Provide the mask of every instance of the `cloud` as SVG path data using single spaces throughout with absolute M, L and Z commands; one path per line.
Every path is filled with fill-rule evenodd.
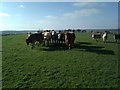
M 51 19 L 55 19 L 59 17 L 56 16 L 48 15 L 46 16 L 44 17 L 46 18 Z
M 70 12 L 64 13 L 58 16 L 50 15 L 44 16 L 46 17 L 37 22 L 38 25 L 42 28 L 55 28 L 53 29 L 59 28 L 63 29 L 64 28 L 80 28 L 77 26 L 83 25 L 82 27 L 85 27 L 80 21 L 83 17 L 85 18 L 89 16 L 91 16 L 95 14 L 99 14 L 100 12 L 100 10 L 99 9 L 92 8 L 88 9 L 85 9 L 77 10 Z
M 7 13 L 0 13 L 0 17 L 6 17 L 11 15 Z
M 19 8 L 25 8 L 24 5 L 20 5 Z
M 85 16 L 90 16 L 95 14 L 99 14 L 101 11 L 101 10 L 94 8 L 88 8 L 90 9 L 86 9 L 76 10 L 72 12 L 68 12 L 58 16 L 49 15 L 45 16 L 45 20 L 59 20 L 64 19 L 62 20 L 67 19 L 72 19 L 79 18 Z
M 90 16 L 91 15 L 100 13 L 100 10 L 93 8 L 89 8 L 91 9 L 87 9 L 77 10 L 73 12 L 69 13 L 62 14 L 64 15 L 62 16 L 73 18 L 77 18 L 83 16 Z
M 97 3 L 85 2 L 80 2 L 78 3 L 74 3 L 73 6 L 80 7 L 87 7 L 85 6 L 89 7 L 92 7 L 96 5 Z

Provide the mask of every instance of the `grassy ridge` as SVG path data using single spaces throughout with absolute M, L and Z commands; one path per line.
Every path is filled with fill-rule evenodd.
M 52 45 L 49 47 L 36 47 L 36 48 L 32 50 L 31 47 L 26 45 L 25 41 L 26 35 L 17 35 L 3 36 L 3 64 L 3 68 L 2 66 L 3 74 L 2 72 L 3 78 L 3 88 L 22 88 L 27 87 L 38 88 L 43 87 L 41 88 L 48 87 L 46 88 L 67 87 L 71 88 L 78 87 L 84 88 L 93 87 L 100 87 L 98 88 L 105 87 L 117 87 L 117 81 L 118 83 L 117 76 L 118 68 L 117 64 L 118 58 L 118 44 L 114 43 L 113 40 L 112 36 L 110 34 L 108 41 L 109 43 L 98 42 L 98 43 L 91 39 L 91 35 L 88 33 L 76 33 L 76 37 L 75 46 L 76 47 L 71 50 L 66 50 L 65 46 L 64 45 L 58 46 Z

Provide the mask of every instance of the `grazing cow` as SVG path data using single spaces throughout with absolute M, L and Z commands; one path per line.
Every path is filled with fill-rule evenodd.
M 98 43 L 98 39 L 101 39 L 102 34 L 98 32 L 94 33 L 92 33 L 92 38 L 96 40 Z
M 28 46 L 30 42 L 32 46 L 32 50 L 35 46 L 35 44 L 37 41 L 40 45 L 42 43 L 43 39 L 42 40 L 43 36 L 42 38 L 42 33 L 33 33 L 35 34 L 31 34 L 26 38 L 26 42 Z
M 51 42 L 52 37 L 52 33 L 47 30 L 48 31 L 44 31 L 43 33 L 44 37 L 44 44 L 45 46 L 46 42 L 48 47 Z
M 70 49 L 74 46 L 75 34 L 74 32 L 66 32 L 65 35 L 65 42 L 66 44 L 69 48 Z
M 120 34 L 114 34 L 114 38 L 116 42 L 120 41 Z

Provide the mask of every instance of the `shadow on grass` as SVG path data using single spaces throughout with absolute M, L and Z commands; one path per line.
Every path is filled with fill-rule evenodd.
M 114 55 L 114 52 L 111 50 L 106 50 L 105 47 L 101 46 L 97 46 L 92 43 L 88 42 L 76 42 L 74 48 L 72 49 L 77 49 L 82 51 L 83 50 L 87 52 L 90 52 L 99 54 L 110 55 Z M 63 43 L 59 43 L 61 44 L 55 43 L 57 44 L 52 44 L 48 47 L 42 48 L 39 50 L 48 51 L 63 51 L 68 50 L 68 47 Z
M 111 43 L 120 44 L 120 42 L 112 41 L 108 41 L 105 43 Z
M 93 43 L 88 42 L 75 42 L 78 44 L 84 44 L 89 45 Z
M 101 46 L 97 46 L 92 44 L 92 43 L 78 42 L 75 44 L 75 48 L 80 49 L 80 50 L 83 49 L 88 52 L 90 52 L 100 54 L 111 55 L 115 55 L 113 51 L 111 50 L 107 50 L 103 49 L 106 47 Z
M 63 51 L 68 50 L 67 46 L 63 43 L 56 43 L 52 44 L 45 48 L 41 48 L 40 50 L 47 51 Z

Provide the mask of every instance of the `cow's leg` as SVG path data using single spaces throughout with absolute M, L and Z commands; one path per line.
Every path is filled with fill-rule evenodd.
M 49 43 L 51 44 L 51 39 L 49 39 Z
M 96 42 L 99 42 L 97 40 L 96 38 Z
M 72 49 L 74 46 L 74 42 L 72 42 L 71 46 L 72 44 Z
M 71 44 L 67 45 L 69 46 L 69 51 L 71 48 Z
M 48 47 L 50 43 L 51 43 L 49 39 L 48 42 Z
M 52 37 L 52 43 L 54 43 L 54 39 Z
M 32 43 L 32 45 L 31 49 L 35 48 L 34 43 Z
M 104 40 L 105 41 L 104 37 L 102 37 L 102 40 L 105 44 Z
M 98 39 L 95 40 L 98 42 Z
M 43 46 L 45 46 L 45 40 L 43 40 Z
M 48 39 L 46 43 L 47 45 L 48 47 L 49 45 L 49 41 Z
M 42 42 L 40 41 L 39 40 L 38 47 L 40 46 Z
M 106 43 L 106 37 L 103 37 L 103 42 Z
M 105 37 L 104 43 L 106 43 L 106 39 L 107 40 Z
M 56 39 L 54 39 L 54 43 L 56 43 Z
M 50 44 L 52 44 L 52 39 L 50 39 Z

